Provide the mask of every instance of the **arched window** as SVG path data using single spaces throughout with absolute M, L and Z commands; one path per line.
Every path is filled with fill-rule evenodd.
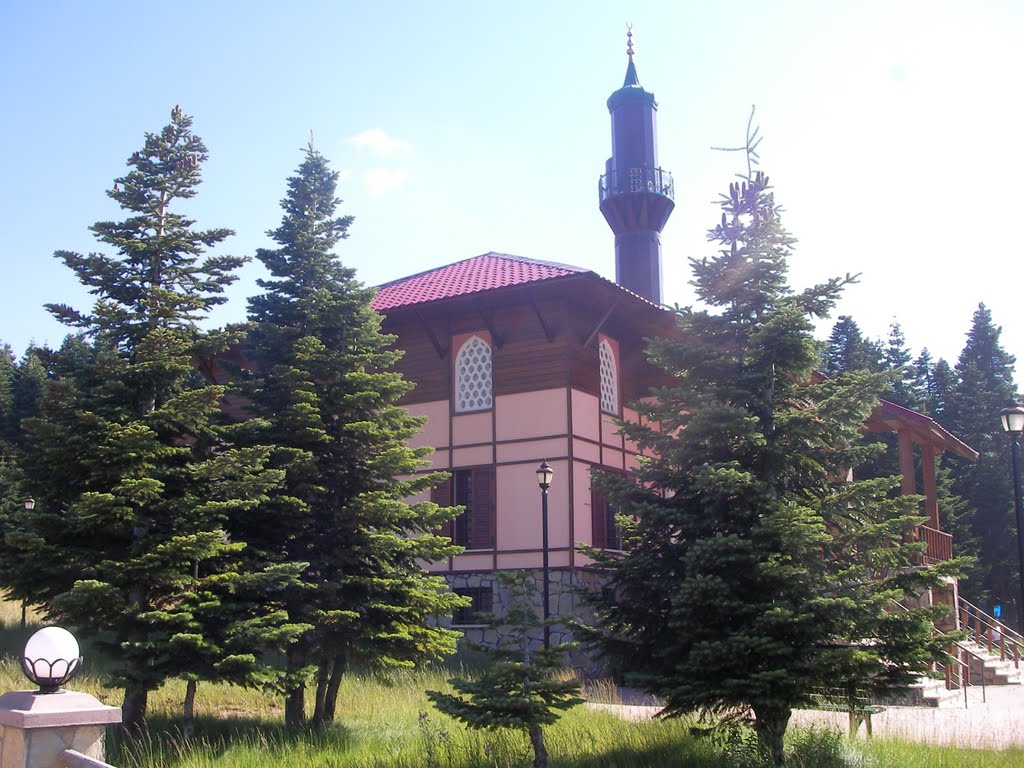
M 473 336 L 463 344 L 458 353 L 455 364 L 455 382 L 456 412 L 465 412 L 489 409 L 492 405 L 492 355 L 490 345 L 478 336 Z
M 618 380 L 615 357 L 610 343 L 606 340 L 602 339 L 599 345 L 600 383 L 600 403 L 602 411 L 614 414 L 619 414 Z

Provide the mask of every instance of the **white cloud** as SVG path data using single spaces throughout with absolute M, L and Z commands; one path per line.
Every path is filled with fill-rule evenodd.
M 376 168 L 365 172 L 363 176 L 372 196 L 376 197 L 399 188 L 405 184 L 409 176 L 409 171 L 405 169 Z
M 377 127 L 360 132 L 347 140 L 361 149 L 367 149 L 376 154 L 387 156 L 402 152 L 411 150 L 411 146 L 407 141 L 393 138 Z

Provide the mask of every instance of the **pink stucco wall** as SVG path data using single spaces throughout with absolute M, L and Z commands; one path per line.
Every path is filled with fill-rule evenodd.
M 601 421 L 601 442 L 605 445 L 621 448 L 623 443 L 623 439 L 618 426 L 615 421 L 615 418 L 607 414 L 602 414 Z
M 541 508 L 541 493 L 537 484 L 535 472 L 538 461 L 521 464 L 497 467 L 497 483 L 499 503 L 497 513 L 497 541 L 499 550 L 540 549 L 542 544 Z M 568 547 L 570 542 L 568 516 L 569 483 L 567 476 L 568 462 L 553 460 L 548 462 L 556 472 L 548 497 L 549 519 L 549 547 Z
M 594 463 L 600 463 L 600 447 L 593 443 L 577 438 L 573 440 L 573 456 L 578 459 Z
M 574 527 L 575 541 L 587 544 L 591 544 L 593 540 L 592 521 L 590 471 L 591 465 L 581 461 L 573 461 L 573 479 L 575 487 L 574 500 Z
M 421 432 L 411 438 L 408 443 L 413 447 L 428 446 L 438 448 L 447 447 L 449 439 L 449 412 L 450 404 L 448 400 L 442 400 L 429 402 L 412 404 L 406 408 L 411 415 L 427 417 L 427 421 Z
M 501 444 L 497 445 L 497 459 L 498 463 L 519 462 L 534 462 L 539 465 L 541 460 L 550 457 L 567 455 L 568 440 L 564 437 L 538 440 L 533 440 Z
M 455 448 L 452 452 L 452 466 L 456 468 L 461 467 L 468 467 L 484 465 L 489 465 L 493 463 L 493 450 L 492 445 L 485 445 L 463 448 Z
M 452 419 L 453 446 L 485 443 L 493 442 L 492 414 L 490 410 L 466 414 L 455 414 Z
M 549 435 L 566 434 L 568 421 L 566 390 L 562 388 L 499 396 L 495 401 L 497 432 L 497 440 L 514 440 Z
M 597 442 L 600 438 L 599 400 L 596 396 L 573 389 L 571 393 L 572 405 L 572 434 Z

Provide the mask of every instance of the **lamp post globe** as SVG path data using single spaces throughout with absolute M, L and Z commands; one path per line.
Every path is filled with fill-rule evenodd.
M 43 628 L 34 633 L 27 641 L 21 661 L 23 672 L 29 680 L 40 687 L 40 693 L 55 693 L 79 670 L 82 661 L 79 645 L 74 635 L 64 628 L 53 626 Z

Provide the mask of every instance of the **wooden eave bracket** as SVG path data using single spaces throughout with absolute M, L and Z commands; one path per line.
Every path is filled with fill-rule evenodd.
M 553 341 L 555 337 L 554 333 L 545 320 L 536 299 L 536 296 L 531 295 L 530 300 L 536 316 L 543 331 L 546 339 L 549 343 Z
M 447 348 L 443 347 L 440 341 L 435 333 L 424 317 L 420 310 L 416 308 L 415 313 L 416 317 L 431 343 L 439 358 L 444 359 L 448 352 Z
M 616 308 L 620 300 L 617 298 L 606 311 L 597 323 L 584 342 L 582 346 L 585 348 L 588 347 L 593 340 L 604 326 Z
M 482 319 L 491 335 L 493 341 L 496 347 L 500 349 L 504 344 L 504 338 L 497 330 L 494 321 L 494 310 L 478 304 L 477 308 Z

